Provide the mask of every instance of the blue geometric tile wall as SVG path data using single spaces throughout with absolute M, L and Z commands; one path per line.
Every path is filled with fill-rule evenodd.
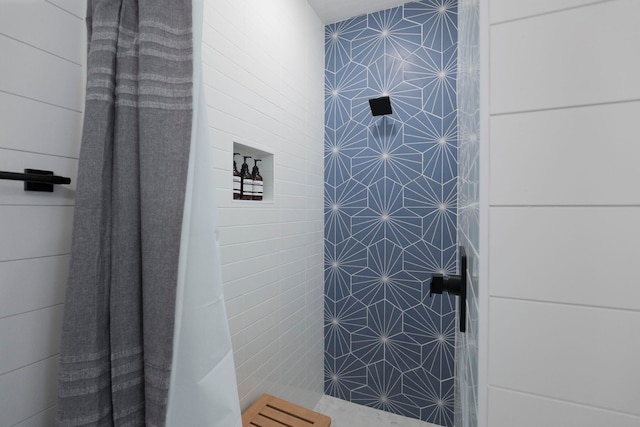
M 357 403 L 445 426 L 453 426 L 454 389 L 455 299 L 445 296 L 429 297 L 428 290 L 432 273 L 456 274 L 457 206 L 457 112 L 456 97 L 457 51 L 457 0 L 424 0 L 326 26 L 325 126 L 325 394 Z M 372 117 L 367 99 L 385 95 L 391 96 L 393 115 Z

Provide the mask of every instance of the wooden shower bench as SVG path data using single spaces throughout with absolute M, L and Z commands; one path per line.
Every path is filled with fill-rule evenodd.
M 329 427 L 331 424 L 331 419 L 327 416 L 278 398 L 268 394 L 263 394 L 260 398 L 253 403 L 242 415 L 243 427 Z

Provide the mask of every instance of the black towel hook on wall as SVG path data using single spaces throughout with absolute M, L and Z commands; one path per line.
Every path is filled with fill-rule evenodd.
M 53 192 L 54 185 L 65 184 L 71 184 L 71 179 L 67 177 L 55 176 L 53 171 L 40 170 L 36 169 L 24 169 L 24 173 L 20 173 L 0 171 L 0 179 L 9 180 L 24 181 L 24 191 L 34 191 Z

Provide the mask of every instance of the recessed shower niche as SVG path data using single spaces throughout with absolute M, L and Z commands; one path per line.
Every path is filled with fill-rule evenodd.
M 272 202 L 274 199 L 273 174 L 273 154 L 248 145 L 233 141 L 233 197 L 234 201 L 243 202 Z

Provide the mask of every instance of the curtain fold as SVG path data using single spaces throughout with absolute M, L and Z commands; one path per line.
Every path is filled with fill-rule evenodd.
M 89 40 L 86 98 L 74 221 L 70 272 L 68 280 L 59 367 L 57 421 L 60 426 L 165 425 L 173 352 L 176 288 L 192 124 L 193 50 L 191 0 L 88 0 L 87 23 Z
M 241 427 L 242 423 L 231 343 L 223 294 L 217 227 L 217 216 L 212 168 L 213 163 L 208 131 L 207 112 L 202 75 L 202 54 L 203 0 L 193 0 L 194 80 L 194 110 L 189 168 L 183 221 L 176 308 L 173 363 L 167 420 L 169 426 Z

